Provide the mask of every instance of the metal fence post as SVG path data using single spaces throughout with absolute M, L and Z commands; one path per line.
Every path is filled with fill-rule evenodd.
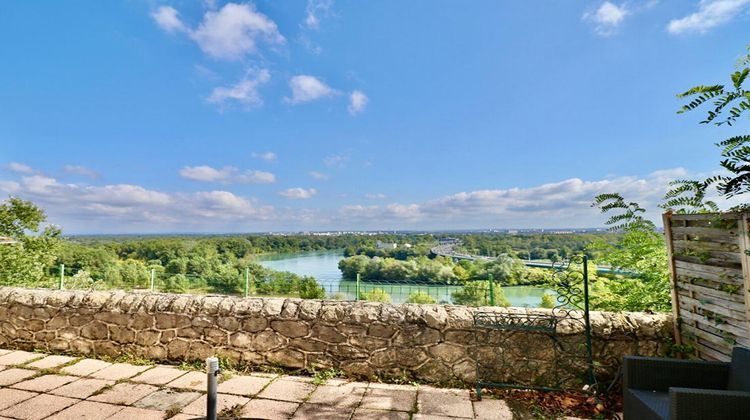
M 152 268 L 150 272 L 150 291 L 153 293 L 155 290 L 155 269 Z
M 59 290 L 63 290 L 64 288 L 64 269 L 65 265 L 64 264 L 60 264 L 60 269 L 59 286 Z
M 245 270 L 245 282 L 244 293 L 244 297 L 248 297 L 249 293 L 249 283 L 250 285 L 249 278 L 249 267 L 246 267 Z
M 585 254 L 583 257 L 583 281 L 584 303 L 585 330 L 588 367 L 588 376 L 589 384 L 591 385 L 595 384 L 595 380 L 593 360 L 592 342 L 591 333 L 590 314 L 589 295 L 588 272 L 588 258 Z
M 209 420 L 217 420 L 217 377 L 220 371 L 218 358 L 214 357 L 210 357 L 206 359 L 207 379 L 207 401 L 206 418 Z
M 357 300 L 357 302 L 360 298 L 360 273 L 357 273 L 356 276 L 356 296 L 355 300 Z
M 489 292 L 490 296 L 489 297 L 489 302 L 490 306 L 495 306 L 494 286 L 493 275 L 489 273 L 488 277 L 489 287 Z

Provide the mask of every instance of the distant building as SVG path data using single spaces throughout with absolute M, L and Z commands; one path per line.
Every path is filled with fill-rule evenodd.
M 440 239 L 439 240 L 439 244 L 442 245 L 455 245 L 460 243 L 461 242 L 460 239 L 456 238 L 442 238 Z
M 396 249 L 398 245 L 395 243 L 389 243 L 383 242 L 378 240 L 377 242 L 376 240 L 376 245 L 377 249 Z

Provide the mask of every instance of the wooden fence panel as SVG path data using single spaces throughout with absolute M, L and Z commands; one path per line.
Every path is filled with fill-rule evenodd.
M 750 346 L 750 234 L 749 215 L 745 213 L 728 213 L 687 215 L 668 212 L 663 215 L 664 229 L 668 252 L 672 295 L 676 343 L 694 345 L 698 359 L 728 361 L 735 345 Z

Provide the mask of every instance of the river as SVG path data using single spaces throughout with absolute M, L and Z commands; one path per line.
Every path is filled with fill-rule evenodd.
M 255 260 L 258 264 L 270 269 L 315 277 L 331 297 L 338 294 L 340 298 L 354 299 L 356 287 L 355 282 L 343 280 L 337 263 L 343 258 L 343 251 L 318 251 L 309 252 L 270 254 L 258 256 Z M 460 287 L 455 286 L 435 285 L 415 285 L 383 284 L 373 285 L 362 281 L 360 292 L 367 292 L 375 288 L 384 289 L 391 297 L 393 303 L 403 303 L 412 292 L 418 291 L 430 294 L 437 302 L 451 303 L 451 293 Z M 542 295 L 547 291 L 542 288 L 531 286 L 508 286 L 503 288 L 504 294 L 513 306 L 524 306 L 535 307 L 539 305 Z

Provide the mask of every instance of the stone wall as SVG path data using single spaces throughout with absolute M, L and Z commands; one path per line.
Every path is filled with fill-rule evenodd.
M 164 361 L 199 360 L 216 354 L 240 363 L 311 369 L 335 367 L 353 376 L 410 379 L 428 382 L 473 381 L 476 374 L 474 358 L 482 354 L 497 354 L 497 341 L 506 339 L 500 333 L 478 329 L 474 325 L 472 308 L 457 306 L 328 301 L 272 298 L 251 298 L 110 292 L 57 291 L 36 289 L 0 288 L 0 345 L 6 348 L 34 349 L 80 355 L 129 355 Z M 625 354 L 662 355 L 671 335 L 672 321 L 670 315 L 660 314 L 592 312 L 595 358 L 603 362 L 620 360 Z M 532 333 L 519 330 L 504 346 L 508 355 L 516 353 L 527 358 L 530 347 L 538 364 L 551 364 L 552 349 Z M 582 330 L 576 323 L 557 327 L 567 340 L 583 340 Z M 495 308 L 498 313 L 512 312 L 550 314 L 548 309 Z M 514 369 L 512 362 L 506 369 Z

